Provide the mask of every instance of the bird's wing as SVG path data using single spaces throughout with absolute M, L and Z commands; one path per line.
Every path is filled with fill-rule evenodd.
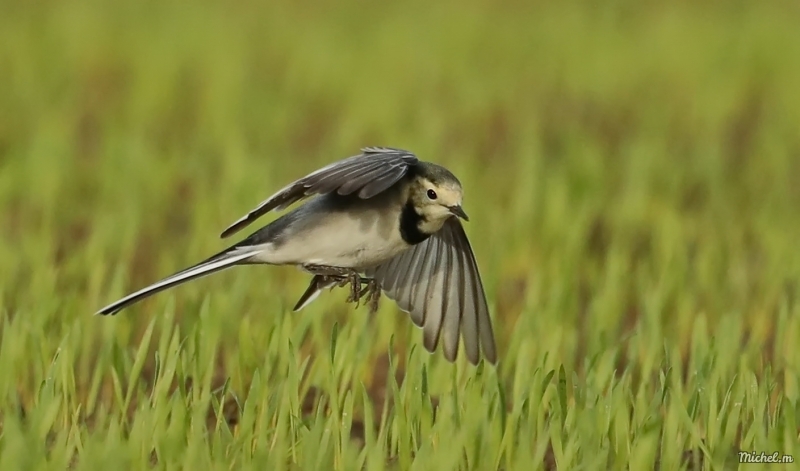
M 370 198 L 384 191 L 400 180 L 418 160 L 414 154 L 405 150 L 379 147 L 368 147 L 361 150 L 361 154 L 330 164 L 286 186 L 271 196 L 222 232 L 221 237 L 225 238 L 237 232 L 268 212 L 284 209 L 290 205 L 314 194 L 325 194 L 335 191 L 341 195 L 349 195 L 357 192 L 358 196 L 364 199 Z
M 480 347 L 489 362 L 496 363 L 496 346 L 485 293 L 473 251 L 461 223 L 455 218 L 450 218 L 439 232 L 378 267 L 366 271 L 366 275 L 373 277 L 379 282 L 386 296 L 395 301 L 402 310 L 409 312 L 414 324 L 423 329 L 425 347 L 430 353 L 436 350 L 441 335 L 446 359 L 452 362 L 457 358 L 459 343 L 459 333 L 463 336 L 466 355 L 470 363 L 477 364 L 480 358 Z

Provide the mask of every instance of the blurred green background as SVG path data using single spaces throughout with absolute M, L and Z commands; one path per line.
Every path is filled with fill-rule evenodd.
M 691 465 L 720 470 L 733 449 L 798 452 L 800 337 L 797 301 L 800 267 L 800 5 L 795 2 L 559 2 L 488 1 L 398 2 L 110 1 L 4 2 L 0 5 L 0 327 L 0 468 L 184 466 L 196 468 L 397 469 L 558 469 L 675 468 L 688 456 Z M 342 303 L 344 293 L 327 293 L 300 315 L 289 312 L 308 279 L 292 268 L 242 267 L 158 295 L 110 319 L 91 316 L 99 307 L 224 248 L 218 232 L 287 182 L 368 146 L 397 146 L 452 169 L 465 185 L 469 233 L 486 283 L 501 355 L 498 369 L 449 364 L 421 349 L 421 332 L 386 299 L 375 319 Z

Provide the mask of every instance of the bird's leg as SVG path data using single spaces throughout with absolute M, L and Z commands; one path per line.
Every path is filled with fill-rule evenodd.
M 300 267 L 311 274 L 318 275 L 343 276 L 349 274 L 354 269 L 331 266 L 314 264 L 304 264 Z
M 362 278 L 358 271 L 352 269 L 328 266 L 316 265 L 304 265 L 303 268 L 307 271 L 317 276 L 320 276 L 323 282 L 335 282 L 334 287 L 344 287 L 350 284 L 351 292 L 346 302 L 353 302 L 359 305 L 362 298 L 366 297 L 370 309 L 370 313 L 373 314 L 377 311 L 379 301 L 381 294 L 381 289 L 376 279 L 372 278 Z M 367 286 L 362 290 L 362 284 Z
M 376 279 L 372 278 L 368 278 L 366 279 L 362 278 L 361 283 L 366 285 L 366 289 L 362 290 L 359 296 L 357 303 L 360 304 L 361 299 L 366 298 L 366 302 L 370 309 L 370 314 L 374 314 L 378 308 L 378 303 L 381 293 L 381 289 Z
M 361 295 L 361 285 L 362 283 L 360 275 L 354 271 L 347 275 L 347 279 L 351 286 L 351 293 L 348 298 L 347 302 L 355 302 L 357 305 Z
M 376 284 L 375 280 L 371 278 L 361 278 L 361 285 L 366 285 L 365 289 L 362 289 L 359 295 L 358 301 L 366 297 L 370 299 L 373 293 L 374 287 Z
M 358 302 L 362 295 L 361 285 L 363 281 L 359 273 L 355 269 L 318 265 L 308 264 L 302 266 L 305 270 L 315 275 L 320 275 L 329 280 L 336 280 L 339 287 L 344 287 L 349 283 L 351 286 L 351 293 L 346 302 Z

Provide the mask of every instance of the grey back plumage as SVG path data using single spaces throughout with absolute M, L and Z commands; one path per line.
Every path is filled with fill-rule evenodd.
M 271 210 L 281 210 L 309 196 L 335 192 L 340 195 L 348 195 L 356 193 L 363 199 L 370 198 L 386 190 L 407 175 L 409 169 L 420 161 L 413 153 L 399 149 L 376 147 L 363 148 L 361 154 L 334 163 L 312 173 L 286 186 L 271 196 L 223 231 L 221 237 L 225 238 L 237 232 Z

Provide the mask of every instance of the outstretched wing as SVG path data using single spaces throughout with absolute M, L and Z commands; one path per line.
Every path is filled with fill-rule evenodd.
M 306 176 L 288 185 L 267 199 L 222 232 L 222 238 L 232 235 L 248 225 L 261 216 L 273 210 L 281 210 L 296 202 L 315 194 L 325 194 L 335 191 L 341 195 L 348 195 L 358 192 L 358 196 L 364 199 L 370 198 L 384 191 L 401 179 L 418 160 L 414 154 L 405 150 L 379 147 L 368 147 L 361 150 L 361 154 L 333 163 Z
M 463 336 L 466 355 L 470 363 L 477 364 L 480 358 L 480 347 L 489 362 L 495 363 L 497 358 L 494 335 L 484 290 L 474 254 L 461 223 L 455 218 L 450 218 L 439 232 L 382 265 L 366 271 L 366 275 L 376 278 L 387 297 L 395 301 L 402 310 L 409 312 L 414 324 L 423 329 L 425 348 L 430 352 L 435 351 L 442 336 L 445 357 L 452 362 L 457 358 L 459 343 L 459 333 Z

